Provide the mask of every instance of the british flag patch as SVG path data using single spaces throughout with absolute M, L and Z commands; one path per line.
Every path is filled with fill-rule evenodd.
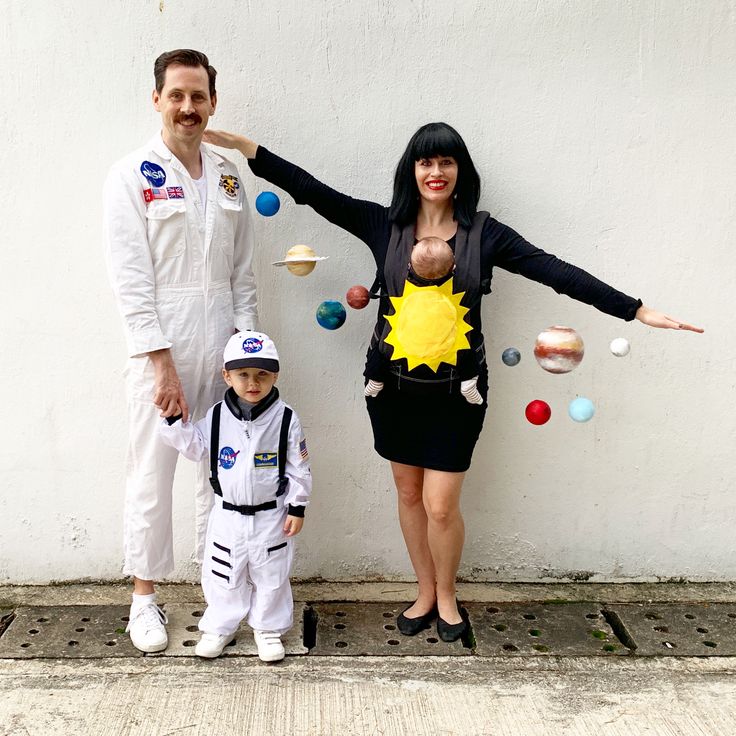
M 309 456 L 307 450 L 306 439 L 302 439 L 299 444 L 300 456 L 301 454 L 302 459 L 307 460 Z
M 171 187 L 167 187 L 166 189 L 169 199 L 184 199 L 184 194 L 183 190 L 181 186 L 175 186 Z

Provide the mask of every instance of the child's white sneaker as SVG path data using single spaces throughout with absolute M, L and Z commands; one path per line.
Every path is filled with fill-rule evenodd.
M 254 630 L 254 638 L 257 646 L 259 658 L 265 662 L 272 662 L 282 660 L 286 654 L 279 633 L 274 631 L 262 631 Z
M 194 650 L 197 656 L 205 658 L 215 658 L 220 656 L 227 645 L 234 640 L 236 634 L 224 635 L 220 635 L 212 633 L 203 632 L 201 637 Z
M 126 629 L 134 646 L 142 652 L 151 653 L 162 651 L 167 648 L 168 640 L 165 624 L 169 622 L 166 615 L 154 602 L 143 605 L 132 605 Z

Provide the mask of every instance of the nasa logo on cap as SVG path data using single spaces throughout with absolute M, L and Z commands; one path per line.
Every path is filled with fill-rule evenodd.
M 275 372 L 279 372 L 279 357 L 274 343 L 268 335 L 256 331 L 246 330 L 237 333 L 230 338 L 225 348 L 223 358 L 223 366 L 225 370 L 233 370 L 239 368 L 257 368 Z
M 263 341 L 255 337 L 248 337 L 243 341 L 242 346 L 243 351 L 247 354 L 251 354 L 259 352 L 263 349 Z
M 144 177 L 155 187 L 162 187 L 166 180 L 166 173 L 160 165 L 145 160 L 140 166 L 140 170 Z

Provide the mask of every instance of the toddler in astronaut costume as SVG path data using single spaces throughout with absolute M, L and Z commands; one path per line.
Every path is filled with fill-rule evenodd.
M 280 636 L 293 626 L 293 605 L 289 576 L 293 556 L 292 537 L 300 531 L 311 490 L 311 474 L 304 435 L 297 415 L 280 399 L 275 384 L 280 367 L 274 342 L 263 333 L 243 330 L 230 338 L 225 349 L 223 375 L 229 387 L 223 401 L 210 408 L 205 418 L 195 424 L 181 421 L 180 415 L 162 420 L 161 439 L 192 461 L 210 458 L 210 479 L 216 498 L 208 520 L 201 582 L 207 606 L 198 626 L 203 633 L 194 653 L 207 658 L 218 657 L 234 637 L 243 618 L 253 629 L 260 659 L 273 662 L 285 657 Z

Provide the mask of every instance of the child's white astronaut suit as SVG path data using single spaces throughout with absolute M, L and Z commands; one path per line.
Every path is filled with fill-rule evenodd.
M 199 624 L 200 631 L 227 636 L 235 632 L 243 619 L 255 630 L 285 632 L 293 625 L 293 605 L 289 577 L 293 557 L 292 540 L 286 537 L 283 529 L 287 514 L 302 517 L 311 492 L 311 474 L 305 440 L 298 417 L 279 397 L 275 386 L 269 395 L 253 408 L 250 419 L 244 418 L 233 389 L 228 390 L 223 401 L 211 408 L 204 419 L 194 424 L 177 419 L 170 425 L 165 419 L 161 425 L 161 439 L 193 462 L 210 457 L 210 480 L 217 496 L 208 520 L 202 575 L 202 587 L 208 606 Z

